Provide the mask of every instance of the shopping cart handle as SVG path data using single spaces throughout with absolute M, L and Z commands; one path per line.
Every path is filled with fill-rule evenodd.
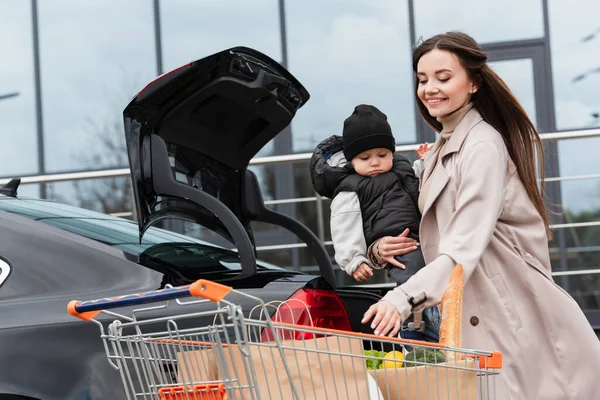
M 67 309 L 70 314 L 86 321 L 91 320 L 103 310 L 169 300 L 179 298 L 192 296 L 205 298 L 215 302 L 222 300 L 232 289 L 231 287 L 207 280 L 201 279 L 190 285 L 176 287 L 114 297 L 83 301 L 73 300 L 69 302 Z

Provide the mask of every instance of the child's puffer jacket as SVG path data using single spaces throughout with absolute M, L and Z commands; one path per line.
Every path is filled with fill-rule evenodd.
M 311 180 L 313 186 L 316 192 L 321 196 L 329 198 L 333 198 L 336 189 L 341 181 L 353 172 L 352 168 L 348 162 L 344 163 L 340 166 L 335 166 L 329 165 L 328 161 L 335 155 L 336 157 L 343 156 L 342 154 L 336 154 L 343 151 L 343 140 L 341 136 L 334 135 L 320 142 L 314 151 L 309 164 Z

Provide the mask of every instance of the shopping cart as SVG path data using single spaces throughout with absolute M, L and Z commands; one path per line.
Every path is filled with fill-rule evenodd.
M 447 347 L 437 344 L 290 324 L 270 320 L 266 304 L 260 299 L 211 281 L 199 280 L 191 285 L 105 299 L 86 301 L 71 301 L 68 307 L 69 313 L 84 320 L 95 322 L 99 327 L 109 363 L 119 371 L 128 399 L 157 399 L 164 400 L 187 399 L 370 399 L 428 399 L 482 400 L 495 399 L 495 379 L 501 367 L 501 354 L 496 353 Z M 243 313 L 241 307 L 228 300 L 232 295 L 241 296 L 256 302 L 262 317 L 254 318 Z M 156 310 L 170 306 L 185 307 L 184 311 L 168 317 L 154 317 Z M 108 310 L 146 303 L 159 303 L 133 310 L 127 316 Z M 199 317 L 210 317 L 213 323 L 205 326 L 183 327 Z M 194 311 L 194 304 L 210 301 L 214 306 L 210 311 Z M 97 317 L 101 312 L 115 318 L 106 329 Z M 185 302 L 181 299 L 190 296 L 199 297 Z M 407 344 L 414 350 L 405 356 Z

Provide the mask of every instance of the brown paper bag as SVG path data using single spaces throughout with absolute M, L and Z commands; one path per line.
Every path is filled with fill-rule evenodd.
M 178 354 L 179 368 L 178 377 L 181 382 L 199 382 L 211 380 L 218 362 L 224 372 L 218 375 L 218 380 L 234 379 L 229 387 L 240 388 L 235 390 L 235 398 L 251 399 L 250 390 L 258 390 L 261 399 L 270 399 L 285 400 L 293 398 L 292 385 L 296 388 L 299 397 L 306 400 L 313 399 L 337 398 L 343 393 L 344 399 L 369 399 L 369 394 L 366 365 L 363 358 L 351 356 L 363 354 L 362 340 L 354 338 L 327 337 L 308 340 L 282 341 L 283 355 L 274 343 L 255 343 L 242 347 L 248 352 L 246 357 L 238 346 L 230 346 L 224 349 L 224 359 L 219 355 L 217 360 L 210 350 L 193 351 Z M 205 368 L 206 361 L 212 362 L 214 368 Z M 284 368 L 287 363 L 288 371 Z
M 243 356 L 241 352 L 235 352 L 230 364 L 236 366 L 241 372 L 245 362 L 254 372 L 254 377 L 248 376 L 240 380 L 242 384 L 254 383 L 263 399 L 293 399 L 292 383 L 301 399 L 317 399 L 336 398 L 342 395 L 344 399 L 369 399 L 366 364 L 363 358 L 351 356 L 363 354 L 362 340 L 354 338 L 327 337 L 308 340 L 283 341 L 283 356 L 273 343 L 253 344 L 249 346 L 249 357 Z M 288 367 L 289 375 L 285 369 L 284 360 Z M 243 398 L 251 398 L 248 394 Z
M 369 371 L 374 377 L 385 400 L 427 400 L 433 398 L 439 400 L 473 400 L 477 399 L 476 384 L 476 374 L 474 370 L 465 370 L 454 367 L 474 369 L 474 360 L 467 360 L 448 363 L 442 363 L 424 366 L 410 366 L 403 368 L 381 369 Z
M 177 363 L 178 367 L 177 374 L 177 382 L 190 386 L 201 383 L 212 382 L 219 380 L 219 376 L 214 353 L 210 348 L 205 350 L 197 350 L 177 353 Z

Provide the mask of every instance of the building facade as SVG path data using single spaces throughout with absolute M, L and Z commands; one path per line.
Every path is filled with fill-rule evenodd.
M 479 41 L 488 53 L 490 64 L 512 89 L 542 133 L 567 132 L 600 128 L 600 99 L 595 92 L 600 85 L 600 3 L 593 1 L 508 0 L 500 2 L 421 0 L 255 0 L 96 0 L 83 2 L 75 0 L 0 0 L 0 136 L 2 152 L 0 178 L 90 171 L 127 167 L 120 114 L 132 95 L 157 75 L 225 48 L 242 45 L 262 51 L 286 66 L 307 88 L 312 98 L 298 113 L 291 126 L 261 151 L 259 157 L 310 152 L 321 139 L 341 132 L 343 121 L 358 103 L 375 104 L 387 114 L 399 145 L 434 141 L 435 134 L 422 122 L 415 107 L 411 53 L 413 44 L 443 31 L 463 30 Z M 600 186 L 599 135 L 585 138 L 546 141 L 546 167 L 548 199 L 553 211 L 554 237 L 550 244 L 555 279 L 575 297 L 594 325 L 600 329 Z M 251 167 L 257 172 L 267 201 L 300 198 L 299 202 L 272 205 L 279 210 L 302 220 L 328 244 L 328 199 L 315 201 L 305 162 Z M 22 185 L 21 195 L 49 198 L 113 213 L 131 212 L 126 176 L 114 179 Z M 261 257 L 274 263 L 311 271 L 314 263 L 302 247 L 294 248 L 295 238 L 275 227 L 255 225 Z M 179 225 L 175 228 L 206 235 L 197 229 Z

